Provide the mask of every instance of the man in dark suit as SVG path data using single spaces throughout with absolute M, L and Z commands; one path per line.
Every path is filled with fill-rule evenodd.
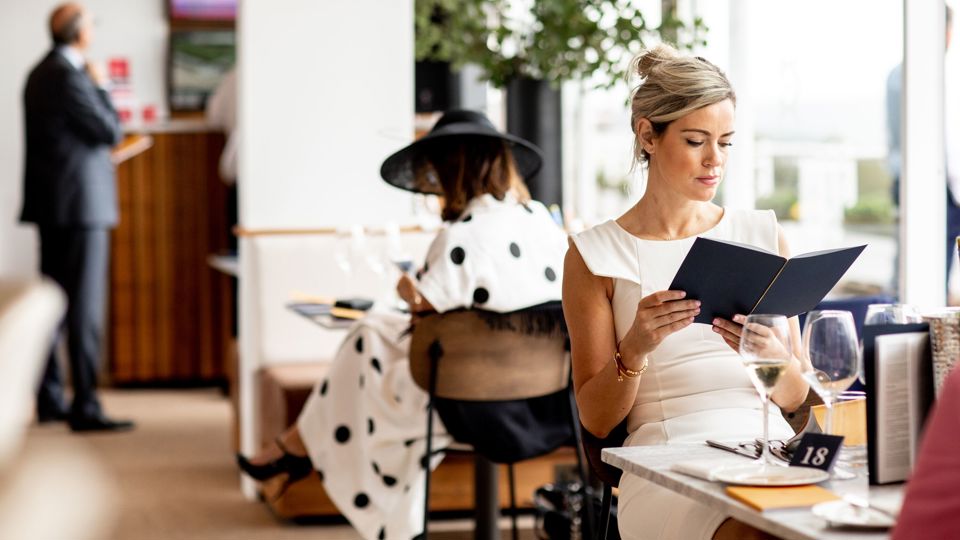
M 103 86 L 106 80 L 84 58 L 92 37 L 92 19 L 82 6 L 70 3 L 61 5 L 52 12 L 49 22 L 54 47 L 30 73 L 24 92 L 26 151 L 22 221 L 36 223 L 39 230 L 41 272 L 55 280 L 67 292 L 68 304 L 65 325 L 74 400 L 68 410 L 64 403 L 62 377 L 57 359 L 57 346 L 53 346 L 38 394 L 38 418 L 41 422 L 66 420 L 73 431 L 130 430 L 132 422 L 112 420 L 104 415 L 95 391 L 102 346 L 109 251 L 109 232 L 118 219 L 114 168 L 110 156 L 111 147 L 119 142 L 121 135 L 118 117 Z

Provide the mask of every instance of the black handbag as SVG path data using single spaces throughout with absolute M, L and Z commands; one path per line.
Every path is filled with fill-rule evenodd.
M 599 518 L 601 507 L 601 496 L 593 489 L 588 487 L 585 493 L 581 483 L 577 481 L 563 483 L 547 484 L 537 489 L 534 494 L 535 518 L 535 534 L 539 540 L 592 540 L 594 536 L 593 531 L 588 530 L 587 504 L 593 505 L 593 515 Z M 616 499 L 614 499 L 611 509 L 609 530 L 607 540 L 620 540 L 616 516 Z

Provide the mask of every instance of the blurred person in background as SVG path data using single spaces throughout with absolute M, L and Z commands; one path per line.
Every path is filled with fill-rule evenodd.
M 950 292 L 950 276 L 957 249 L 956 239 L 960 234 L 960 149 L 953 146 L 960 143 L 960 135 L 952 125 L 950 114 L 945 123 L 946 165 L 946 245 L 946 283 L 949 305 L 960 305 L 960 299 Z M 887 159 L 888 170 L 893 179 L 891 194 L 894 205 L 899 207 L 900 184 L 902 169 L 902 102 L 903 68 L 902 62 L 893 68 L 887 77 L 886 90 Z M 952 9 L 945 5 L 945 49 L 949 48 L 952 35 Z M 896 245 L 892 290 L 899 291 L 899 234 L 894 238 Z M 954 108 L 951 94 L 947 91 L 945 107 L 947 112 Z
M 213 126 L 223 129 L 225 137 L 225 145 L 219 160 L 218 171 L 221 179 L 228 187 L 226 215 L 228 228 L 229 246 L 232 251 L 237 251 L 237 240 L 232 230 L 238 222 L 237 206 L 238 202 L 237 173 L 237 146 L 238 142 L 237 125 L 237 80 L 236 65 L 226 72 L 207 102 L 205 112 L 206 119 Z
M 89 12 L 79 4 L 67 3 L 55 8 L 48 21 L 53 47 L 29 74 L 24 93 L 26 148 L 23 203 L 21 221 L 38 225 L 40 246 L 40 272 L 58 283 L 67 293 L 68 307 L 64 323 L 74 399 L 69 409 L 65 404 L 63 378 L 58 361 L 58 349 L 54 340 L 38 393 L 37 412 L 39 422 L 66 420 L 73 431 L 109 431 L 131 429 L 133 422 L 112 420 L 103 413 L 96 390 L 99 363 L 101 358 L 107 288 L 110 230 L 118 221 L 115 173 L 109 152 L 122 136 L 117 114 L 105 89 L 106 78 L 86 57 L 93 35 L 93 21 Z
M 960 453 L 956 452 L 960 444 L 960 370 L 953 369 L 947 377 L 925 424 L 917 460 L 906 487 L 903 504 L 891 536 L 892 540 L 916 540 L 956 538 L 960 532 L 960 476 Z

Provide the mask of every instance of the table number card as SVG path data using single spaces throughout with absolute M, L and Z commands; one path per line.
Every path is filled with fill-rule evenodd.
M 793 454 L 790 465 L 820 469 L 828 472 L 832 469 L 840 450 L 844 437 L 835 435 L 828 435 L 817 433 L 806 433 L 802 437 L 798 447 Z

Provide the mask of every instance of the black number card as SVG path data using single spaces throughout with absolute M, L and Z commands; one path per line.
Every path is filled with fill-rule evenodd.
M 837 458 L 843 441 L 843 436 L 828 435 L 816 433 L 805 433 L 801 439 L 798 447 L 794 452 L 789 466 L 797 466 L 815 468 L 829 472 Z

